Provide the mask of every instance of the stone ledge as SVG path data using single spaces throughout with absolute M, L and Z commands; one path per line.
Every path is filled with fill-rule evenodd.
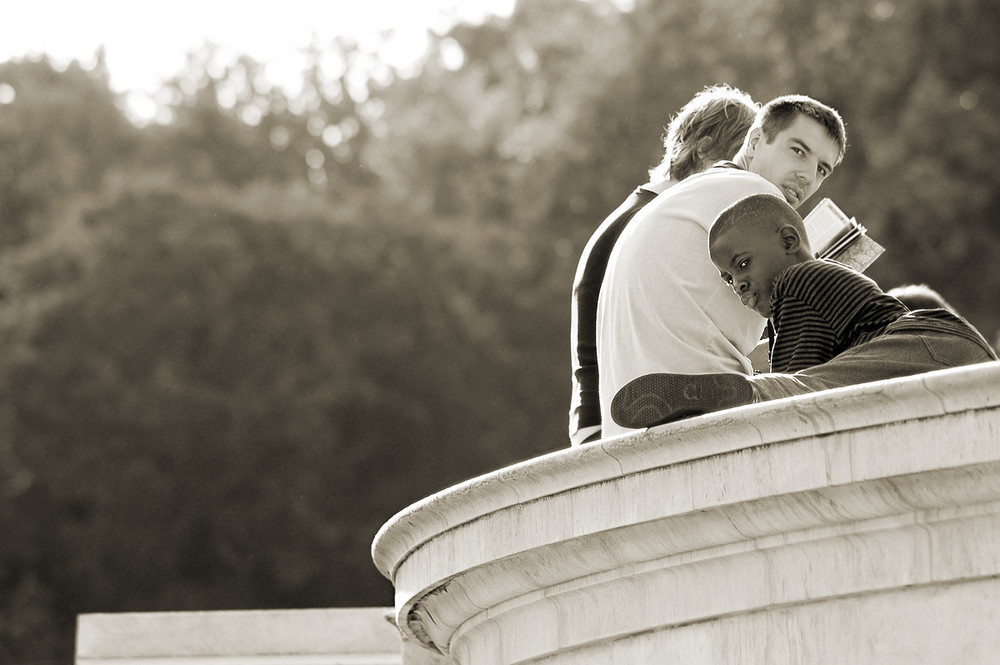
M 649 635 L 677 626 L 791 605 L 804 608 L 839 598 L 890 592 L 898 587 L 956 583 L 1000 575 L 1000 522 L 996 519 L 1000 488 L 1000 364 L 993 363 L 802 396 L 721 412 L 578 448 L 562 450 L 461 484 L 404 510 L 381 529 L 372 548 L 377 566 L 396 584 L 396 620 L 407 635 L 447 652 L 461 663 L 509 663 L 573 652 L 588 643 L 629 640 L 638 631 Z M 711 585 L 714 578 L 731 580 L 731 590 Z M 617 623 L 605 612 L 619 606 Z
M 339 608 L 307 610 L 171 612 L 104 614 L 86 614 L 78 616 L 76 665 L 97 665 L 135 663 L 211 663 L 215 665 L 245 663 L 301 663 L 395 665 L 401 663 L 402 644 L 398 630 L 389 620 L 391 608 Z

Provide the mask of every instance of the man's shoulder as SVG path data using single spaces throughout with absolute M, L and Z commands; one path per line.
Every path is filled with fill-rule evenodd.
M 671 221 L 693 222 L 707 230 L 714 218 L 728 206 L 743 198 L 754 194 L 767 193 L 780 196 L 780 190 L 761 176 L 738 168 L 712 167 L 706 171 L 688 177 L 666 190 L 638 212 L 626 231 L 631 235 L 642 235 L 647 240 L 646 235 L 677 231 L 674 226 L 664 223 Z
M 742 198 L 756 194 L 770 194 L 781 196 L 780 190 L 773 184 L 761 176 L 743 169 L 717 166 L 697 174 L 691 175 L 659 196 L 650 206 L 653 211 L 663 209 L 687 218 L 697 219 L 703 225 L 710 222 L 724 209 Z
M 723 160 L 715 163 L 709 168 L 714 169 L 723 169 L 747 171 L 744 168 L 735 162 L 730 160 Z
M 771 193 L 780 194 L 780 190 L 772 183 L 758 174 L 745 170 L 730 162 L 723 162 L 715 165 L 698 174 L 690 176 L 680 183 L 678 188 L 682 187 L 687 190 L 723 191 L 731 189 L 741 191 L 746 191 L 748 195 L 752 193 Z

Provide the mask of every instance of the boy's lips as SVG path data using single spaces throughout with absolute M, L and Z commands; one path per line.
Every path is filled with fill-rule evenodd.
M 751 309 L 755 309 L 757 299 L 755 294 L 745 293 L 741 297 L 742 304 L 747 307 Z

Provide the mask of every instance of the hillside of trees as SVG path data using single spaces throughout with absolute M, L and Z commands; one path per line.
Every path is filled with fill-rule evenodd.
M 912 282 L 931 284 L 992 340 L 1000 333 L 1000 224 L 1000 52 L 991 41 L 1000 29 L 1000 4 L 987 0 L 854 0 L 837 4 L 779 0 L 640 1 L 625 13 L 606 0 L 521 0 L 512 16 L 440 34 L 415 73 L 400 75 L 344 39 L 315 50 L 295 95 L 267 84 L 262 65 L 245 56 L 223 63 L 210 44 L 191 54 L 185 69 L 163 85 L 157 122 L 131 123 L 102 66 L 57 68 L 46 58 L 0 62 L 0 545 L 0 663 L 70 664 L 78 613 L 391 605 L 392 589 L 370 562 L 370 542 L 381 525 L 409 504 L 467 478 L 565 447 L 569 386 L 569 290 L 578 257 L 591 231 L 657 163 L 668 117 L 704 86 L 727 82 L 764 101 L 782 93 L 807 93 L 841 110 L 849 131 L 848 155 L 812 203 L 827 195 L 889 250 L 868 272 L 885 287 Z

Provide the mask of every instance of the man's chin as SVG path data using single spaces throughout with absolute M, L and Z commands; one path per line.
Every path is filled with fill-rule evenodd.
M 784 197 L 791 207 L 796 210 L 804 203 L 808 196 L 804 196 L 800 193 L 794 190 L 788 189 L 783 189 Z

